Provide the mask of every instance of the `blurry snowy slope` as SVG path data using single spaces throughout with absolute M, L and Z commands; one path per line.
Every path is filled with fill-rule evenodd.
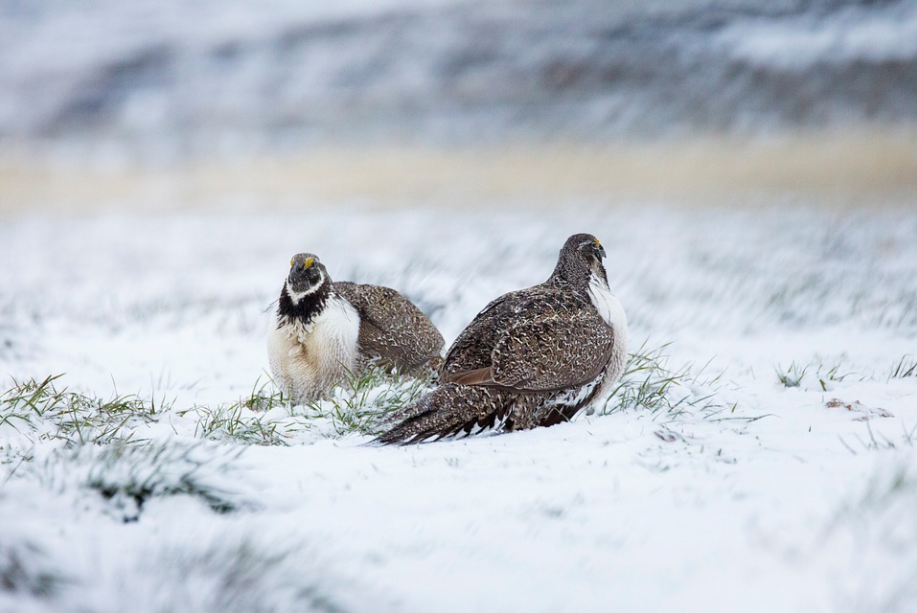
M 511 0 L 504 2 L 393 0 L 381 2 L 309 3 L 275 0 L 267 3 L 91 0 L 34 3 L 1 0 L 0 19 L 0 146 L 42 143 L 107 144 L 126 155 L 171 159 L 192 155 L 298 148 L 317 142 L 414 141 L 456 143 L 551 137 L 593 140 L 714 130 L 753 133 L 787 127 L 917 121 L 917 3 L 907 0 L 883 2 L 782 0 L 775 2 L 689 0 L 637 2 Z

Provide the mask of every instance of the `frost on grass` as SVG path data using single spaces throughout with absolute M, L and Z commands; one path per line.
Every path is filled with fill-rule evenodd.
M 0 610 L 61 612 L 124 611 L 159 613 L 166 611 L 244 613 L 287 611 L 334 613 L 347 610 L 334 593 L 340 579 L 318 564 L 316 552 L 299 543 L 291 544 L 290 540 L 219 527 L 213 529 L 199 528 L 190 540 L 186 530 L 178 527 L 154 536 L 148 535 L 135 539 L 125 535 L 125 548 L 103 549 L 88 565 L 69 568 L 66 575 L 48 565 L 48 561 L 38 548 L 27 544 L 11 547 L 0 544 Z
M 285 445 L 304 442 L 319 437 L 338 438 L 353 435 L 376 436 L 382 429 L 382 422 L 386 416 L 416 399 L 430 388 L 430 377 L 411 377 L 372 366 L 357 374 L 352 374 L 324 400 L 293 406 L 271 380 L 257 381 L 249 394 L 232 402 L 215 406 L 196 406 L 182 410 L 133 395 L 119 395 L 116 391 L 108 401 L 94 395 L 74 392 L 60 385 L 62 375 L 48 376 L 41 380 L 16 381 L 0 395 L 0 440 L 10 441 L 5 460 L 10 463 L 24 458 L 23 450 L 41 442 L 54 441 L 63 442 L 65 447 L 74 448 L 89 444 L 102 445 L 144 442 L 144 427 L 174 416 L 190 419 L 194 429 L 188 434 L 200 439 L 256 445 Z
M 245 444 L 270 445 L 285 445 L 299 433 L 308 429 L 308 424 L 298 423 L 288 411 L 289 403 L 281 392 L 270 381 L 259 385 L 260 379 L 255 384 L 250 395 L 234 402 L 213 407 L 198 406 L 179 412 L 179 415 L 185 417 L 190 415 L 197 420 L 194 433 L 197 437 L 211 440 L 240 442 Z
M 708 379 L 702 378 L 704 369 L 692 374 L 692 365 L 688 364 L 674 370 L 670 369 L 668 363 L 669 359 L 665 352 L 668 344 L 650 350 L 645 341 L 636 352 L 629 354 L 624 371 L 618 384 L 599 412 L 600 416 L 627 410 L 647 411 L 655 417 L 675 418 L 683 414 L 699 414 L 706 417 L 711 417 L 725 409 L 722 403 L 716 401 L 715 396 L 721 387 L 719 375 Z
M 61 375 L 53 375 L 40 381 L 34 378 L 21 382 L 14 380 L 11 385 L 0 397 L 0 428 L 7 426 L 30 442 L 58 440 L 71 447 L 87 444 L 105 444 L 118 441 L 126 442 L 134 438 L 136 425 L 154 422 L 164 407 L 156 404 L 155 399 L 145 401 L 133 395 L 118 395 L 116 391 L 110 399 L 104 400 L 100 397 L 72 392 L 66 387 L 58 387 Z
M 186 495 L 201 500 L 213 510 L 222 513 L 253 506 L 241 490 L 237 461 L 244 449 L 231 449 L 203 443 L 194 444 L 168 442 L 131 445 L 120 443 L 101 447 L 93 446 L 56 450 L 42 461 L 32 463 L 20 471 L 22 478 L 31 478 L 50 490 L 61 492 L 74 488 L 96 492 L 105 503 L 106 511 L 124 521 L 136 520 L 146 502 L 155 497 Z
M 258 542 L 243 536 L 220 539 L 203 548 L 190 549 L 183 544 L 165 548 L 145 564 L 148 568 L 138 569 L 159 579 L 153 589 L 147 611 L 212 611 L 250 613 L 281 611 L 294 611 L 334 613 L 345 610 L 322 584 L 326 575 L 308 567 L 312 565 L 302 559 L 288 543 L 284 545 Z M 171 586 L 169 590 L 157 589 L 159 585 Z
M 60 375 L 14 383 L 0 397 L 0 434 L 4 438 L 5 463 L 9 465 L 5 479 L 30 478 L 54 491 L 77 489 L 95 491 L 108 501 L 108 508 L 124 519 L 136 518 L 145 501 L 152 497 L 185 494 L 204 500 L 213 510 L 226 511 L 240 507 L 231 476 L 234 461 L 242 450 L 229 450 L 179 442 L 156 443 L 134 435 L 145 426 L 157 421 L 168 409 L 134 396 L 115 395 L 109 400 L 69 391 L 66 387 L 59 387 Z
M 430 377 L 413 377 L 391 372 L 372 365 L 359 374 L 350 373 L 344 383 L 335 388 L 328 399 L 293 406 L 271 381 L 254 387 L 250 395 L 230 404 L 213 407 L 196 407 L 180 413 L 183 417 L 193 413 L 198 419 L 195 433 L 198 437 L 220 441 L 236 441 L 248 444 L 271 445 L 285 445 L 317 436 L 335 438 L 354 435 L 371 436 L 381 433 L 385 417 L 419 397 L 430 388 Z
M 324 421 L 324 431 L 339 437 L 354 434 L 373 436 L 380 434 L 384 429 L 385 420 L 396 411 L 419 398 L 431 388 L 431 374 L 427 376 L 413 377 L 396 373 L 392 374 L 374 365 L 358 375 L 350 374 L 345 384 L 336 388 L 329 400 L 308 404 L 303 407 L 306 416 Z
M 28 542 L 13 543 L 0 543 L 0 592 L 39 598 L 48 598 L 56 595 L 62 580 L 58 574 L 47 569 L 46 564 L 46 557 L 39 547 Z

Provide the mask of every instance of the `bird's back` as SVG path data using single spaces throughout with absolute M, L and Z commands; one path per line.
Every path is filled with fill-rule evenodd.
M 548 283 L 544 283 L 532 287 L 507 293 L 488 304 L 459 335 L 450 348 L 445 359 L 443 370 L 445 376 L 492 367 L 494 359 L 494 350 L 501 346 L 513 331 L 535 326 L 540 322 L 547 322 L 583 306 L 583 300 Z
M 348 282 L 336 282 L 334 286 L 335 292 L 352 304 L 359 314 L 361 321 L 359 337 L 360 350 L 366 356 L 379 358 L 400 370 L 411 370 L 428 362 L 439 355 L 444 345 L 444 339 L 436 327 L 423 312 L 398 292 L 388 287 Z

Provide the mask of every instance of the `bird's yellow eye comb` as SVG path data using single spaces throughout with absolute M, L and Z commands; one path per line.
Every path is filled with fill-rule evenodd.
M 312 266 L 314 262 L 314 258 L 309 258 L 305 260 L 304 264 L 304 268 L 308 269 Z

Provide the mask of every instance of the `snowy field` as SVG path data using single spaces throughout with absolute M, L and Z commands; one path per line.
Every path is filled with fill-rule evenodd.
M 788 201 L 768 207 L 603 206 L 566 202 L 538 214 L 502 208 L 432 209 L 301 208 L 263 212 L 193 212 L 143 216 L 110 213 L 68 218 L 21 216 L 0 223 L 0 597 L 0 611 L 531 611 L 913 611 L 917 590 L 917 219 L 914 206 L 842 209 L 794 206 Z M 266 375 L 265 332 L 292 253 L 319 253 L 334 278 L 391 285 L 415 300 L 450 341 L 490 299 L 547 278 L 566 236 L 591 231 L 607 246 L 609 282 L 629 313 L 633 362 L 621 388 L 589 414 L 550 429 L 386 449 L 369 445 L 368 422 L 353 423 L 353 414 L 413 391 L 406 383 L 384 384 L 310 409 L 279 404 Z M 39 390 L 26 383 L 62 375 Z

